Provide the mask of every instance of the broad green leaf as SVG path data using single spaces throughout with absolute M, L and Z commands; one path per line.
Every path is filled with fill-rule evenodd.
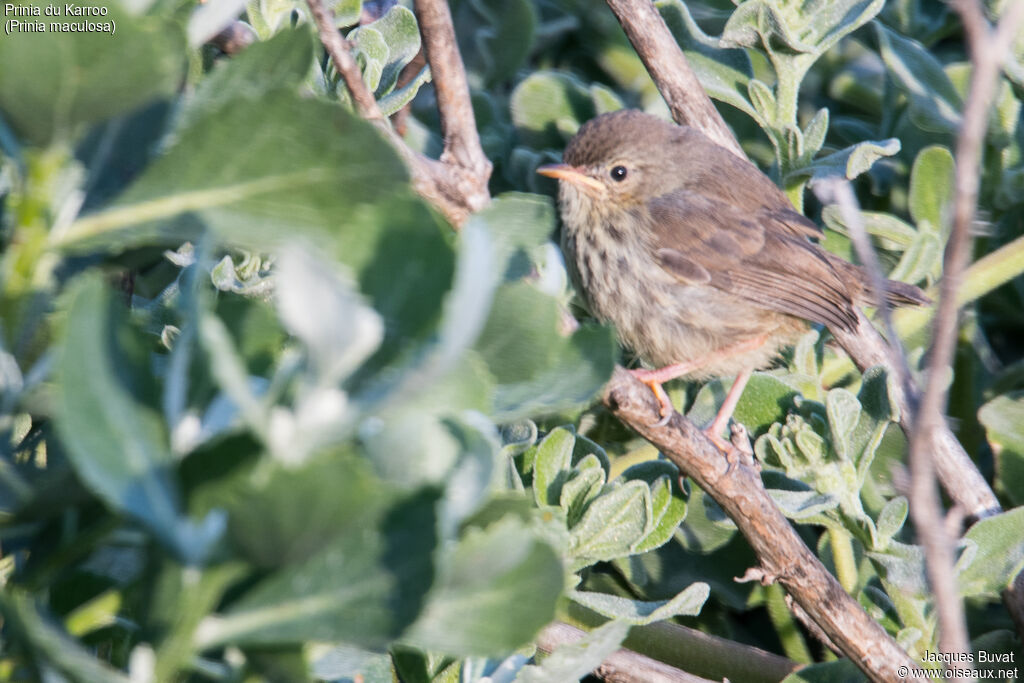
M 298 467 L 287 467 L 274 462 L 263 462 L 246 480 L 225 493 L 224 504 L 229 513 L 229 537 L 243 556 L 258 567 L 273 568 L 304 562 L 340 534 L 349 533 L 372 511 L 387 503 L 392 496 L 391 490 L 370 473 L 365 462 L 345 453 L 329 452 L 316 457 Z
M 441 565 L 438 589 L 432 594 L 422 616 L 402 640 L 425 650 L 454 655 L 501 655 L 529 643 L 541 628 L 554 618 L 556 602 L 564 588 L 564 571 L 557 551 L 518 520 L 507 519 L 484 529 L 470 529 Z
M 583 83 L 568 74 L 550 71 L 536 71 L 518 84 L 512 92 L 510 106 L 513 122 L 522 141 L 533 148 L 561 148 L 576 132 L 580 125 L 598 114 L 598 107 L 593 94 Z M 600 109 L 607 110 L 607 103 L 603 103 Z
M 575 438 L 572 428 L 559 427 L 548 434 L 536 448 L 536 454 L 532 460 L 534 476 L 533 483 L 534 497 L 538 505 L 558 505 L 561 489 L 568 477 Z
M 825 402 L 832 445 L 839 456 L 846 459 L 852 459 L 854 455 L 850 449 L 849 437 L 860 419 L 861 407 L 856 397 L 846 389 L 838 388 L 829 391 L 826 395 Z
M 775 489 L 767 490 L 785 516 L 790 519 L 808 521 L 812 518 L 834 509 L 839 505 L 839 501 L 831 495 L 811 490 L 803 491 L 794 491 Z
M 956 132 L 960 127 L 962 102 L 954 86 L 933 54 L 915 40 L 900 36 L 877 22 L 875 26 L 879 42 L 881 56 L 895 82 L 906 94 L 910 103 L 912 119 L 917 125 L 930 132 Z
M 407 178 L 400 162 L 370 125 L 332 105 L 305 99 L 281 90 L 265 94 L 256 113 L 247 99 L 225 104 L 192 124 L 181 136 L 109 209 L 79 218 L 63 237 L 62 246 L 71 249 L 107 247 L 119 250 L 145 243 L 173 245 L 198 237 L 205 226 L 226 241 L 258 249 L 281 243 L 285 237 L 323 238 L 338 230 L 338 216 L 349 216 L 349 222 L 332 253 L 347 253 L 346 262 L 360 264 L 372 253 L 373 239 L 382 229 L 371 226 L 374 218 L 383 218 L 368 208 L 393 196 Z M 369 235 L 358 240 L 352 235 L 368 229 Z
M 781 47 L 793 53 L 814 53 L 815 44 L 803 40 L 804 36 L 799 36 L 794 29 L 799 28 L 793 20 L 793 13 L 784 13 L 784 8 L 775 3 L 764 0 L 748 0 L 737 7 L 730 16 L 721 35 L 721 44 L 728 47 L 757 47 L 764 45 L 768 50 L 781 42 Z
M 491 313 L 475 347 L 487 363 L 497 382 L 494 404 L 494 416 L 503 421 L 575 409 L 590 402 L 607 380 L 614 366 L 615 343 L 613 333 L 609 328 L 584 325 L 567 337 L 560 331 L 563 313 L 557 300 L 541 291 L 530 282 L 520 281 L 503 285 L 497 291 Z
M 319 680 L 334 681 L 347 679 L 356 680 L 361 676 L 363 683 L 393 683 L 394 679 L 391 658 L 388 654 L 382 654 L 347 645 L 316 646 L 308 646 L 309 658 L 309 672 Z
M 753 116 L 757 113 L 748 100 L 748 84 L 753 74 L 750 59 L 744 50 L 721 46 L 717 40 L 704 34 L 692 17 L 686 4 L 681 0 L 657 0 L 655 4 L 704 88 L 710 97 L 731 105 Z
M 385 116 L 393 115 L 413 100 L 421 87 L 432 80 L 432 75 L 428 66 L 424 66 L 409 82 L 386 95 L 378 100 L 378 105 Z
M 363 25 L 349 33 L 348 38 L 356 49 L 356 53 L 363 61 L 363 76 L 371 90 L 375 92 L 377 97 L 383 97 L 394 90 L 400 72 L 416 55 L 420 47 L 420 35 L 415 17 L 411 10 L 400 5 L 395 5 L 376 21 Z
M 649 488 L 643 481 L 628 481 L 600 496 L 591 503 L 580 522 L 571 531 L 568 552 L 578 565 L 584 566 L 599 561 L 605 561 L 630 554 L 637 543 L 650 533 L 653 523 Z
M 629 631 L 629 625 L 623 622 L 611 621 L 587 634 L 580 640 L 574 643 L 561 646 L 539 664 L 525 667 L 515 679 L 516 683 L 563 683 L 580 680 L 597 668 L 606 657 L 618 649 Z
M 863 373 L 860 392 L 857 397 L 861 407 L 860 419 L 849 438 L 850 453 L 856 464 L 859 479 L 862 483 L 867 476 L 876 452 L 890 424 L 899 421 L 899 409 L 891 395 L 891 379 L 886 369 L 881 366 L 874 366 Z
M 970 528 L 965 535 L 966 541 L 977 545 L 977 551 L 972 562 L 957 576 L 962 596 L 983 596 L 994 600 L 1024 568 L 1024 534 L 1020 533 L 1024 526 L 1024 506 L 1014 509 L 980 521 Z
M 884 552 L 869 552 L 868 555 L 874 562 L 880 578 L 886 583 L 886 589 L 891 597 L 896 598 L 894 591 L 904 598 L 926 598 L 929 594 L 925 572 L 923 549 L 919 546 L 908 545 L 892 541 Z
M 1024 392 L 1017 392 L 998 397 L 982 406 L 978 413 L 978 418 L 986 430 L 986 435 L 996 457 L 997 481 L 1002 490 L 1015 505 L 1024 505 Z
M 864 674 L 857 666 L 848 659 L 844 659 L 802 667 L 784 678 L 780 683 L 861 683 L 864 679 Z
M 15 640 L 24 643 L 43 666 L 55 676 L 61 674 L 61 679 L 74 681 L 78 683 L 129 683 L 128 677 L 101 662 L 77 640 L 72 638 L 42 615 L 33 598 L 22 590 L 10 587 L 0 593 L 0 611 L 5 621 L 5 639 Z
M 584 591 L 574 591 L 569 595 L 572 600 L 610 619 L 620 620 L 632 625 L 645 625 L 668 619 L 678 615 L 695 616 L 699 614 L 710 593 L 710 587 L 705 583 L 694 583 L 669 600 L 647 602 L 629 599 L 607 594 Z
M 771 88 L 761 80 L 755 78 L 748 81 L 748 96 L 756 111 L 764 121 L 772 123 L 774 125 L 776 117 L 776 100 Z
M 233 107 L 256 106 L 256 102 L 268 93 L 281 88 L 295 88 L 313 67 L 313 41 L 307 26 L 283 30 L 266 41 L 256 42 L 231 59 L 219 62 L 211 72 L 199 81 L 195 93 L 188 98 L 176 122 L 178 134 L 198 119 L 233 101 Z M 235 98 L 249 101 L 245 106 Z
M 652 512 L 653 522 L 651 531 L 634 549 L 635 553 L 645 552 L 661 546 L 670 540 L 687 514 L 687 503 L 678 484 L 680 474 L 678 468 L 663 460 L 652 460 L 629 467 L 622 475 L 623 480 L 638 480 L 647 483 L 651 491 Z
M 952 155 L 948 149 L 942 146 L 934 145 L 921 150 L 915 159 L 911 172 L 909 190 L 909 208 L 912 218 L 920 224 L 925 221 L 941 233 L 948 222 L 947 214 L 952 201 L 954 162 Z
M 570 471 L 568 478 L 561 490 L 559 497 L 559 504 L 566 514 L 567 524 L 571 528 L 578 522 L 587 506 L 600 492 L 605 482 L 605 472 L 596 456 L 588 455 L 577 467 Z
M 805 157 L 809 160 L 815 156 L 821 148 L 824 143 L 828 131 L 829 123 L 829 110 L 826 108 L 821 108 L 808 124 L 804 132 Z
M 370 90 L 375 91 L 382 86 L 381 81 L 385 67 L 388 63 L 390 54 L 389 46 L 383 35 L 372 26 L 368 25 L 356 29 L 349 34 L 349 39 L 353 47 L 353 53 L 359 63 L 362 73 L 363 79 Z M 340 82 L 338 85 L 339 91 L 344 92 L 343 86 Z
M 735 420 L 747 428 L 752 437 L 760 433 L 773 423 L 781 420 L 792 406 L 792 402 L 797 393 L 794 389 L 774 376 L 763 373 L 755 373 L 750 379 L 746 387 L 734 413 Z M 728 380 L 715 380 L 706 384 L 698 393 L 687 415 L 692 420 L 699 425 L 706 425 L 712 421 L 724 399 L 732 382 Z
M 3 75 L 0 79 L 0 112 L 9 124 L 32 144 L 43 145 L 58 137 L 69 141 L 81 126 L 126 113 L 155 99 L 173 94 L 179 86 L 183 67 L 184 39 L 177 24 L 153 17 L 134 17 L 123 10 L 119 2 L 87 2 L 74 6 L 103 12 L 105 16 L 44 16 L 43 11 L 52 3 L 34 2 L 17 5 L 39 9 L 39 17 L 5 17 L 5 21 L 42 22 L 58 21 L 73 26 L 72 31 L 11 32 L 0 43 L 0 62 L 3 66 Z M 95 31 L 82 31 L 86 22 L 102 28 Z
M 538 18 L 534 3 L 527 0 L 460 0 L 452 3 L 453 18 L 458 29 L 456 33 L 460 51 L 471 74 L 484 85 L 489 85 L 510 79 L 521 68 L 533 49 Z
M 859 212 L 863 221 L 865 230 L 871 235 L 878 238 L 880 246 L 885 249 L 902 251 L 913 244 L 918 234 L 914 227 L 905 221 L 889 213 L 865 211 Z M 837 204 L 824 207 L 822 214 L 822 219 L 829 228 L 849 237 L 851 229 L 846 224 Z
M 884 550 L 890 540 L 903 526 L 908 516 L 909 508 L 907 499 L 901 495 L 888 501 L 879 514 L 876 525 L 878 535 L 881 545 L 879 549 Z
M 943 244 L 937 230 L 931 228 L 927 220 L 919 223 L 920 230 L 911 244 L 907 247 L 896 266 L 887 276 L 898 281 L 912 283 L 920 282 L 930 275 L 940 270 L 942 261 Z
M 270 575 L 231 605 L 222 616 L 206 618 L 197 631 L 196 640 L 200 650 L 230 644 L 249 645 L 300 644 L 308 640 L 343 641 L 368 647 L 383 647 L 398 636 L 418 616 L 434 577 L 433 557 L 436 541 L 436 492 L 423 489 L 376 515 L 372 521 L 347 530 L 302 564 L 285 567 Z
M 57 364 L 57 382 L 54 390 L 56 427 L 74 469 L 83 482 L 108 505 L 140 520 L 183 558 L 194 562 L 205 555 L 220 533 L 212 516 L 200 527 L 182 517 L 179 495 L 172 473 L 174 460 L 159 412 L 145 404 L 143 369 L 146 351 L 145 343 L 130 331 L 123 317 L 116 313 L 122 308 L 99 276 L 91 275 L 78 280 L 68 296 L 68 314 Z

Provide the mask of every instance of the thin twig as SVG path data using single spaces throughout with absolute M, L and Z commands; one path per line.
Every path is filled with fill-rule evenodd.
M 335 26 L 333 12 L 320 0 L 309 0 L 308 5 L 318 30 L 319 37 L 341 76 L 360 116 L 370 121 L 383 120 L 384 116 L 378 105 L 374 96 L 363 79 L 362 74 L 351 52 L 350 45 Z
M 708 679 L 693 675 L 681 670 L 627 649 L 620 649 L 607 657 L 594 672 L 600 678 L 611 683 L 714 683 Z M 570 625 L 560 622 L 554 622 L 543 629 L 536 640 L 537 647 L 544 652 L 551 653 L 560 647 L 573 644 L 583 639 L 587 632 Z
M 482 209 L 490 202 L 488 183 L 492 170 L 492 165 L 483 152 L 474 116 L 464 65 L 458 50 L 451 16 L 446 0 L 416 0 L 414 7 L 423 37 L 424 48 L 431 71 L 437 99 L 444 145 L 441 161 L 450 171 L 449 179 L 451 187 L 445 189 L 456 194 L 468 214 Z
M 755 468 L 739 464 L 730 465 L 715 445 L 689 420 L 677 413 L 663 427 L 651 426 L 659 420 L 657 403 L 649 389 L 622 368 L 617 368 L 603 398 L 605 405 L 619 418 L 660 450 L 717 502 L 748 540 L 760 563 L 759 574 L 763 581 L 777 581 L 821 628 L 831 641 L 874 681 L 927 680 L 905 676 L 917 666 L 896 642 L 847 594 L 814 553 L 810 551 L 767 493 Z
M 946 537 L 941 504 L 934 480 L 933 445 L 944 426 L 944 408 L 948 400 L 948 384 L 958 327 L 958 293 L 969 258 L 971 241 L 969 231 L 976 210 L 982 151 L 989 110 L 995 91 L 998 74 L 1024 13 L 1024 3 L 1012 3 L 995 32 L 991 29 L 977 0 L 956 0 L 953 4 L 963 21 L 973 70 L 957 142 L 952 230 L 947 244 L 937 312 L 934 320 L 926 386 L 921 398 L 916 429 L 910 440 L 910 463 L 911 473 L 910 508 L 915 527 L 926 553 L 928 574 L 937 607 L 940 649 L 947 653 L 969 653 L 968 633 L 953 566 L 953 550 Z
M 412 150 L 389 124 L 364 81 L 347 42 L 335 27 L 333 14 L 322 0 L 307 0 L 321 41 L 342 77 L 360 116 L 372 122 L 400 156 L 409 172 L 415 191 L 432 204 L 457 228 L 474 212 L 486 205 L 490 199 L 487 187 L 491 166 L 482 153 L 471 110 L 467 119 L 460 107 L 446 107 L 441 110 L 442 127 L 447 133 L 458 130 L 458 143 L 451 147 L 446 143 L 446 152 L 451 149 L 440 161 L 429 158 Z M 456 62 L 443 48 L 439 54 L 446 64 L 439 70 L 446 75 L 441 79 L 437 76 L 439 64 L 431 63 L 436 88 L 447 90 L 449 99 L 460 99 L 451 92 L 463 90 L 465 102 L 470 100 L 464 72 L 456 49 L 447 6 L 428 0 L 432 8 L 429 27 L 421 27 L 425 43 L 435 43 L 433 31 L 445 31 L 452 36 L 451 47 L 455 52 Z M 463 158 L 468 159 L 471 166 L 460 165 Z M 449 78 L 462 86 L 447 84 Z M 440 87 L 439 80 L 446 80 L 446 85 Z M 467 124 L 473 131 L 466 131 Z
M 721 146 L 746 159 L 738 141 L 712 104 L 660 14 L 650 0 L 606 0 L 658 88 L 677 122 L 699 129 Z

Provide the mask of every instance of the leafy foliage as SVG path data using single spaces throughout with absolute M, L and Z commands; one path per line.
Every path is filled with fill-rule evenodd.
M 627 105 L 667 114 L 641 63 L 604 6 L 578 0 L 460 0 L 451 4 L 484 149 L 494 163 L 493 202 L 455 234 L 411 189 L 400 160 L 375 129 L 352 114 L 348 94 L 313 35 L 304 2 L 254 0 L 232 5 L 259 40 L 230 58 L 199 42 L 229 19 L 192 2 L 108 3 L 116 34 L 14 34 L 0 42 L 0 506 L 3 639 L 0 667 L 4 680 L 245 680 L 566 681 L 586 675 L 633 630 L 632 647 L 644 649 L 644 627 L 669 619 L 808 662 L 824 657 L 792 621 L 777 590 L 736 582 L 754 558 L 716 504 L 593 403 L 619 355 L 612 331 L 589 320 L 574 296 L 559 254 L 552 184 L 533 170 L 555 159 L 584 120 Z M 804 190 L 824 177 L 854 180 L 864 221 L 890 277 L 928 287 L 938 279 L 949 226 L 955 136 L 970 75 L 960 30 L 948 8 L 936 3 L 830 0 L 808 3 L 657 0 L 656 6 L 746 149 L 825 230 L 824 245 L 852 258 L 844 218 Z M 753 436 L 766 487 L 844 586 L 913 656 L 936 649 L 934 609 L 903 498 L 891 474 L 905 448 L 882 367 L 858 374 L 817 329 L 808 333 L 779 368 L 754 375 L 735 413 Z M 969 308 L 951 394 L 961 439 L 1011 508 L 1024 490 L 1021 348 L 1024 155 L 1024 37 L 999 82 L 979 193 L 984 218 L 963 296 Z M 433 153 L 441 147 L 429 70 L 416 60 L 422 39 L 408 3 L 339 0 L 330 4 L 383 111 L 398 114 L 409 145 Z M 996 596 L 1024 565 L 1020 507 L 977 524 L 960 540 L 958 569 L 977 647 L 997 649 L 1011 637 Z M 550 620 L 583 613 L 610 623 L 545 659 L 534 659 L 533 638 Z M 710 420 L 727 391 L 727 379 L 696 386 L 675 385 L 670 395 L 698 423 Z M 916 372 L 927 344 L 930 309 L 897 313 L 896 324 Z M 798 680 L 837 680 L 847 662 L 806 667 Z

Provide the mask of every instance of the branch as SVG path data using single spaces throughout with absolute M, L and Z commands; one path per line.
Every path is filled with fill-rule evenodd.
M 969 229 L 974 218 L 980 181 L 980 164 L 989 110 L 995 91 L 999 71 L 1014 38 L 1016 28 L 1024 17 L 1024 2 L 1012 3 L 995 32 L 991 29 L 977 0 L 957 0 L 953 4 L 963 21 L 973 70 L 961 126 L 957 140 L 952 232 L 947 243 L 937 312 L 934 321 L 925 388 L 917 417 L 918 428 L 910 440 L 911 491 L 910 508 L 914 524 L 929 561 L 926 565 L 938 612 L 940 647 L 945 653 L 970 653 L 968 633 L 953 566 L 953 550 L 945 533 L 940 499 L 934 483 L 934 465 L 930 455 L 945 426 L 944 409 L 948 401 L 948 384 L 957 337 L 959 305 L 957 299 L 971 251 Z
M 650 390 L 622 368 L 617 368 L 604 394 L 604 403 L 616 416 L 655 446 L 718 502 L 748 540 L 760 562 L 759 574 L 767 582 L 777 581 L 821 628 L 831 641 L 874 681 L 921 680 L 907 677 L 902 667 L 913 669 L 916 665 L 879 624 L 875 622 L 841 586 L 803 542 L 768 494 L 755 468 L 739 464 L 729 465 L 718 449 L 694 424 L 676 412 L 664 427 L 649 426 L 659 420 L 657 405 Z
M 429 158 L 409 148 L 387 121 L 366 84 L 351 52 L 349 44 L 335 26 L 333 13 L 322 0 L 307 0 L 321 41 L 342 77 L 360 116 L 374 124 L 404 162 L 416 192 L 438 209 L 456 229 L 473 213 L 487 205 L 490 199 L 488 183 L 492 166 L 483 154 L 469 102 L 469 92 L 462 63 L 455 46 L 454 33 L 447 5 L 433 0 L 423 0 L 415 3 L 438 97 L 442 129 L 446 137 L 445 151 L 440 161 Z
M 609 655 L 594 672 L 600 679 L 614 683 L 714 683 L 708 679 L 696 676 L 627 649 L 622 648 Z M 536 640 L 537 648 L 549 654 L 560 647 L 578 642 L 586 635 L 585 631 L 561 622 L 554 622 L 543 629 Z
M 606 0 L 665 100 L 676 121 L 700 130 L 721 146 L 747 159 L 735 137 L 711 102 L 667 26 L 651 0 Z
M 458 50 L 455 33 L 447 3 L 443 0 L 415 0 L 415 12 L 423 36 L 425 52 L 430 66 L 437 97 L 444 143 L 442 161 L 452 162 L 459 167 L 484 178 L 486 190 L 486 179 L 490 176 L 492 165 L 483 152 L 476 125 L 464 65 Z

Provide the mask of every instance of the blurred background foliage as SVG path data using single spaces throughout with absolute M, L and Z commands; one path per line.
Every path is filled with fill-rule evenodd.
M 779 680 L 744 656 L 691 652 L 655 623 L 670 621 L 810 666 L 791 680 L 835 680 L 847 668 L 796 624 L 778 587 L 734 582 L 756 560 L 717 505 L 594 403 L 615 362 L 633 363 L 575 299 L 558 251 L 553 184 L 533 171 L 555 159 L 583 121 L 626 105 L 668 115 L 642 65 L 604 4 L 579 0 L 454 0 L 450 2 L 496 200 L 456 233 L 411 191 L 399 159 L 370 126 L 354 117 L 342 82 L 313 36 L 305 3 L 292 0 L 197 4 L 190 0 L 106 3 L 116 33 L 15 34 L 0 42 L 0 572 L 0 678 L 13 681 L 240 680 L 566 681 L 580 678 L 622 643 L 702 676 Z M 953 145 L 970 71 L 957 18 L 938 0 L 657 1 L 658 8 L 746 150 L 824 228 L 826 247 L 852 259 L 847 225 L 806 188 L 820 178 L 842 176 L 854 182 L 864 220 L 890 276 L 927 287 L 936 282 L 949 225 Z M 904 500 L 894 479 L 905 445 L 880 367 L 861 374 L 815 329 L 773 370 L 755 375 L 736 413 L 751 433 L 770 493 L 847 590 L 915 657 L 936 648 L 934 614 Z M 997 594 L 1023 565 L 1024 440 L 1024 129 L 1024 35 L 1002 77 L 988 127 L 975 243 L 950 409 L 960 437 L 1010 511 L 975 525 L 962 541 L 958 564 L 974 645 L 993 652 L 1020 648 Z M 414 13 L 402 2 L 335 0 L 331 5 L 369 86 L 410 146 L 432 155 L 440 151 L 439 125 Z M 531 640 L 555 617 L 596 628 L 582 646 L 537 662 Z M 729 385 L 672 386 L 672 396 L 696 422 L 710 420 Z M 902 311 L 895 322 L 916 368 L 927 346 L 930 309 Z M 244 50 L 227 53 L 208 40 L 237 12 Z M 986 6 L 996 19 L 1010 0 Z

